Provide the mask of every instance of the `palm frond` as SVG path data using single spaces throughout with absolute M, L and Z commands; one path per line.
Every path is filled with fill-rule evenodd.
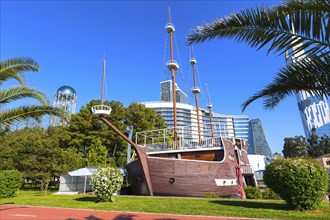
M 29 71 L 33 71 L 35 72 L 39 70 L 39 66 L 32 58 L 24 57 L 21 57 L 17 58 L 13 58 L 1 61 L 0 64 L 0 85 L 5 81 L 11 78 L 14 78 L 19 81 L 22 86 L 25 82 L 24 78 L 21 74 L 21 72 Z
M 22 106 L 14 109 L 3 111 L 0 114 L 0 125 L 3 126 L 10 125 L 15 122 L 19 122 L 27 120 L 31 118 L 37 118 L 41 117 L 45 115 L 51 115 L 59 117 L 65 120 L 67 119 L 67 114 L 62 110 L 61 109 L 50 106 L 43 105 L 43 106 L 32 105 L 30 106 Z
M 291 55 L 295 55 L 300 51 L 305 50 L 305 56 L 317 54 L 321 52 L 329 54 L 330 43 L 329 42 L 329 13 L 330 3 L 326 1 L 316 0 L 307 1 L 291 0 L 275 6 L 266 8 L 261 6 L 257 8 L 234 13 L 229 16 L 218 19 L 212 23 L 201 26 L 197 26 L 187 37 L 187 43 L 192 44 L 216 38 L 220 39 L 225 38 L 231 38 L 235 39 L 239 42 L 245 42 L 251 46 L 259 49 L 269 44 L 268 52 L 272 51 L 281 55 L 294 46 L 300 50 L 290 51 Z
M 330 97 L 330 56 L 325 56 L 325 60 L 317 56 L 313 56 L 313 57 L 306 59 L 297 60 L 288 64 L 287 66 L 279 70 L 279 72 L 273 82 L 264 89 L 258 92 L 242 104 L 242 111 L 244 111 L 249 104 L 256 100 L 260 98 L 264 98 L 263 104 L 265 109 L 271 110 L 279 104 L 279 102 L 286 98 L 288 96 L 296 93 L 300 91 L 305 91 L 319 98 L 326 97 Z
M 10 102 L 11 101 L 18 100 L 24 98 L 33 98 L 37 100 L 43 105 L 48 105 L 49 103 L 49 101 L 46 95 L 43 93 L 35 89 L 26 87 L 15 87 L 11 88 L 3 90 L 0 91 L 0 104 L 5 104 Z
M 15 79 L 23 86 L 25 83 L 25 77 L 19 73 L 17 72 L 11 72 L 8 71 L 0 73 L 0 85 L 3 84 L 4 81 L 11 79 Z

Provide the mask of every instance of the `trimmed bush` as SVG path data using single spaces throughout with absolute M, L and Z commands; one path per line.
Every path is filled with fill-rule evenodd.
M 269 188 L 265 188 L 265 191 L 263 195 L 263 199 L 269 199 L 276 200 L 280 200 L 281 198 L 279 195 Z
M 279 194 L 281 198 L 283 198 L 291 208 L 299 210 L 315 210 L 323 200 L 328 187 L 328 175 L 326 170 L 314 159 L 289 158 L 287 159 L 277 159 L 267 166 L 264 173 L 264 180 L 267 186 L 272 189 L 275 193 Z
M 115 197 L 120 189 L 123 182 L 123 176 L 118 169 L 109 167 L 105 168 L 101 168 L 92 174 L 91 179 L 92 188 L 96 195 L 97 201 L 98 202 L 109 202 L 109 201 L 113 202 L 115 201 Z
M 247 200 L 248 199 L 262 199 L 262 194 L 259 188 L 250 186 L 246 186 L 248 187 L 244 187 L 245 192 Z
M 16 190 L 17 192 L 22 185 L 22 182 L 23 180 L 20 172 L 16 170 L 1 170 L 0 173 L 0 198 L 5 198 L 14 197 L 16 194 Z

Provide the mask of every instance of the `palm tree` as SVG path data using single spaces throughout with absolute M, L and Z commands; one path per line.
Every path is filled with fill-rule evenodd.
M 24 57 L 9 59 L 0 62 L 0 87 L 6 81 L 10 79 L 16 79 L 20 84 L 20 86 L 10 88 L 6 89 L 0 90 L 0 126 L 3 128 L 11 125 L 15 122 L 25 121 L 31 118 L 39 118 L 45 115 L 52 115 L 64 118 L 66 117 L 65 113 L 61 109 L 50 106 L 46 95 L 39 91 L 25 86 L 25 79 L 21 72 L 28 71 L 38 71 L 39 67 L 37 63 L 33 59 Z M 4 106 L 9 103 L 13 101 L 22 99 L 23 98 L 31 98 L 35 99 L 39 101 L 41 105 L 35 105 L 21 106 L 11 109 L 5 109 Z
M 213 23 L 195 27 L 187 37 L 187 43 L 192 44 L 216 38 L 220 39 L 227 38 L 232 38 L 240 42 L 245 42 L 252 47 L 259 49 L 268 46 L 268 53 L 272 51 L 280 55 L 287 53 L 290 57 L 294 58 L 292 62 L 287 62 L 286 66 L 280 69 L 274 80 L 263 89 L 259 91 L 242 104 L 243 111 L 252 102 L 260 98 L 264 98 L 263 105 L 265 109 L 273 109 L 277 104 L 288 96 L 300 91 L 306 91 L 319 97 L 330 97 L 330 1 L 322 0 L 287 0 L 280 4 L 270 7 L 258 7 L 254 9 L 248 9 L 216 20 Z

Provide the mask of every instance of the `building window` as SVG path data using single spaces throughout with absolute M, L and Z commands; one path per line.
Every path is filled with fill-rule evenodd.
M 330 160 L 326 161 L 326 165 L 330 166 L 328 165 L 330 165 L 330 161 L 328 161 Z

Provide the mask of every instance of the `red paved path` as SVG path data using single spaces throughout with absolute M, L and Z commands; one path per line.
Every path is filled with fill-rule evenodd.
M 42 207 L 27 206 L 9 205 L 0 205 L 0 220 L 27 220 L 25 219 L 33 220 L 98 220 L 153 220 L 247 220 L 252 218 L 217 217 L 205 216 L 180 215 L 168 214 L 154 214 L 148 213 L 128 212 L 106 211 L 101 211 L 81 209 L 58 208 Z

